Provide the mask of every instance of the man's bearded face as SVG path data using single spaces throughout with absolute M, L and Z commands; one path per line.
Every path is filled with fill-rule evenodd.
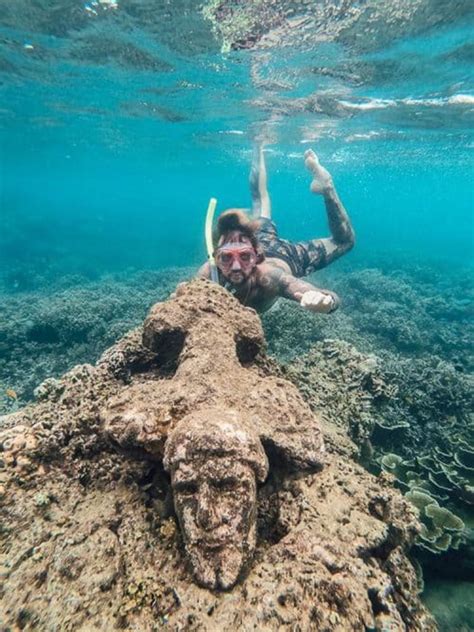
M 250 559 L 254 551 L 256 539 L 256 513 L 257 509 L 255 472 L 247 462 L 236 461 L 235 456 L 203 457 L 187 461 L 182 461 L 172 475 L 172 481 L 175 509 L 178 516 L 188 557 L 197 582 L 201 585 L 210 589 L 229 589 L 236 583 L 243 568 Z
M 217 265 L 223 275 L 235 285 L 238 285 L 246 281 L 252 273 L 257 263 L 257 254 L 249 239 L 245 237 L 240 236 L 238 241 L 234 240 L 223 244 L 217 249 L 216 258 Z

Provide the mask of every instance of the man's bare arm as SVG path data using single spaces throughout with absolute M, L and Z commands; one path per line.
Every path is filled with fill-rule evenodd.
M 278 284 L 278 292 L 280 296 L 300 303 L 302 307 L 311 311 L 322 313 L 329 313 L 336 310 L 340 304 L 339 297 L 334 292 L 324 289 L 320 289 L 308 282 L 293 276 L 281 270 L 276 269 L 271 272 L 272 281 Z
M 331 237 L 327 238 L 321 239 L 326 251 L 326 264 L 328 264 L 347 252 L 354 246 L 355 240 L 355 234 L 347 212 L 342 203 L 338 195 L 330 174 L 319 162 L 318 158 L 312 150 L 308 150 L 305 154 L 305 163 L 307 167 L 313 175 L 313 180 L 311 184 L 311 192 L 323 195 L 325 203 Z

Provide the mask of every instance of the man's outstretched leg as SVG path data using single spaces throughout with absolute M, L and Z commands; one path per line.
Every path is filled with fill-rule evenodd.
M 249 179 L 250 188 L 252 199 L 252 208 L 253 214 L 256 219 L 271 218 L 271 203 L 269 194 L 267 188 L 267 177 L 263 146 L 264 145 L 260 145 L 254 149 L 254 153 L 252 163 Z
M 311 183 L 310 188 L 313 193 L 323 194 L 333 186 L 332 178 L 329 172 L 320 164 L 319 159 L 312 149 L 308 149 L 304 154 L 305 164 L 307 168 L 313 175 L 313 180 Z
M 348 251 L 353 247 L 355 239 L 355 235 L 348 215 L 338 195 L 329 172 L 320 164 L 317 156 L 313 150 L 309 149 L 304 153 L 305 165 L 312 174 L 313 178 L 310 187 L 313 193 L 323 195 L 325 203 L 331 237 L 317 240 L 313 240 L 307 243 L 316 245 L 323 244 L 325 252 L 325 266 Z

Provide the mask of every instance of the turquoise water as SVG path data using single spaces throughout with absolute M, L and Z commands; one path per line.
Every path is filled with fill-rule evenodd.
M 274 217 L 283 236 L 296 240 L 328 234 L 323 201 L 309 192 L 309 176 L 303 165 L 303 152 L 311 146 L 329 170 L 356 229 L 357 247 L 333 269 L 424 267 L 451 273 L 472 267 L 473 243 L 474 54 L 472 2 L 431 0 L 361 1 L 338 0 L 272 1 L 97 0 L 93 2 L 0 0 L 0 258 L 2 289 L 7 295 L 26 296 L 74 273 L 85 283 L 111 272 L 124 275 L 176 266 L 195 268 L 205 259 L 203 224 L 209 197 L 218 198 L 218 211 L 230 206 L 249 207 L 248 174 L 255 139 L 264 139 Z M 448 611 L 464 600 L 466 585 L 430 582 L 429 605 L 435 610 L 441 594 L 449 595 L 450 608 L 439 612 L 441 629 L 450 629 L 449 619 L 469 627 L 465 610 L 450 617 Z
M 270 142 L 267 156 L 275 218 L 282 232 L 291 239 L 326 233 L 323 203 L 310 195 L 301 155 L 311 145 L 331 172 L 357 230 L 358 246 L 350 258 L 365 260 L 381 253 L 466 263 L 472 254 L 472 127 L 474 109 L 470 2 L 400 1 L 393 3 L 365 2 L 152 2 L 138 1 L 84 3 L 73 0 L 61 0 L 54 3 L 0 2 L 1 42 L 1 192 L 2 214 L 1 249 L 3 265 L 31 263 L 90 273 L 133 266 L 197 265 L 204 257 L 202 220 L 210 195 L 218 197 L 219 208 L 249 205 L 247 177 L 253 139 L 258 135 Z M 220 6 L 222 18 L 205 19 L 202 12 Z

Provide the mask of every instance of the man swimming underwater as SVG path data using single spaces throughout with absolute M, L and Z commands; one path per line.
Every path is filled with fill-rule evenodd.
M 250 219 L 242 209 L 229 209 L 220 215 L 217 225 L 217 247 L 214 254 L 220 283 L 235 295 L 240 302 L 261 312 L 266 311 L 280 297 L 296 301 L 304 308 L 317 313 L 330 313 L 339 307 L 339 296 L 328 290 L 320 289 L 300 278 L 324 267 L 350 250 L 354 246 L 355 235 L 347 213 L 338 196 L 330 174 L 320 163 L 312 149 L 305 152 L 305 164 L 313 176 L 311 191 L 324 197 L 331 237 L 293 243 L 278 237 L 276 227 L 271 218 L 271 204 L 267 186 L 266 170 L 263 151 L 260 147 L 254 158 L 250 178 L 254 219 Z M 211 277 L 210 263 L 206 263 L 199 269 L 198 276 L 207 279 Z

